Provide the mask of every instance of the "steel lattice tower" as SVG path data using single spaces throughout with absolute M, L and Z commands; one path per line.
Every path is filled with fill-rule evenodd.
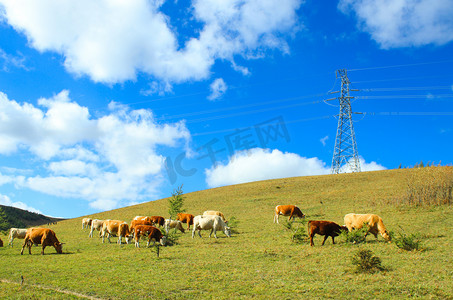
M 333 156 L 331 173 L 336 174 L 350 170 L 352 172 L 359 172 L 361 171 L 354 131 L 352 118 L 351 101 L 354 97 L 350 96 L 350 91 L 349 86 L 350 82 L 347 76 L 347 72 L 344 68 L 336 71 L 336 78 L 341 78 L 341 88 L 340 95 L 338 98 L 340 106 L 338 118 L 338 124 L 335 144 Z

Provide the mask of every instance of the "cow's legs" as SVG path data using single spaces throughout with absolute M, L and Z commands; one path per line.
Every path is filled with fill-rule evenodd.
M 24 242 L 21 252 L 21 255 L 23 255 L 23 253 L 24 249 L 27 244 L 27 240 L 28 242 L 27 238 Z
M 324 239 L 322 243 L 322 245 L 324 245 L 326 240 L 328 237 L 328 235 L 326 235 L 325 234 Z
M 334 240 L 334 236 L 332 236 L 332 243 L 335 244 Z

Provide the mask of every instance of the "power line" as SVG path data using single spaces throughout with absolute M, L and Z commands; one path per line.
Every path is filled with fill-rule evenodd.
M 215 134 L 225 133 L 235 131 L 240 131 L 249 129 L 253 127 L 254 126 L 246 126 L 248 127 L 236 128 L 231 128 L 214 131 L 207 132 L 197 133 L 192 134 L 192 136 L 201 136 Z M 285 126 L 286 125 L 296 123 L 304 122 L 313 121 L 331 118 L 334 116 L 330 115 L 325 115 L 327 116 L 315 117 L 311 118 L 299 119 L 288 121 L 284 121 Z
M 422 90 L 420 91 L 429 90 L 440 90 L 445 89 L 449 90 L 452 89 L 452 86 L 429 86 L 427 87 L 410 87 L 390 88 L 376 88 L 364 89 L 360 89 L 360 91 L 371 92 L 378 92 L 397 91 L 415 91 Z
M 274 100 L 265 102 L 249 104 L 229 107 L 202 111 L 193 112 L 177 115 L 168 116 L 157 118 L 155 120 L 165 120 L 177 118 L 181 118 L 200 115 L 226 111 L 228 111 L 240 109 L 266 105 L 285 102 L 310 98 L 320 97 L 326 94 L 317 94 L 315 95 L 301 96 Z M 311 104 L 314 102 L 304 102 L 304 104 L 296 104 L 301 105 Z M 279 107 L 275 107 L 272 109 L 279 109 Z M 285 107 L 287 106 L 282 106 Z
M 429 62 L 418 63 L 408 64 L 404 64 L 385 66 L 380 66 L 374 67 L 360 68 L 347 70 L 350 72 L 358 71 L 371 70 L 382 69 L 393 68 L 406 67 L 424 65 L 437 64 L 442 63 L 446 63 L 453 62 L 453 60 L 445 60 L 441 61 Z

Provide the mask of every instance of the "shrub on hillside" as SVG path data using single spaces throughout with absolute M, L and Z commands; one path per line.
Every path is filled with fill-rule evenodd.
M 307 242 L 308 235 L 306 231 L 306 225 L 307 221 L 304 219 L 302 219 L 297 221 L 291 222 L 287 220 L 283 223 L 282 224 L 290 233 L 290 238 L 292 242 L 297 243 L 302 243 Z
M 413 250 L 417 251 L 422 249 L 421 246 L 421 241 L 418 236 L 419 235 L 413 234 L 411 234 L 407 235 L 407 234 L 403 232 L 399 232 L 397 237 L 393 232 L 390 232 L 390 235 L 392 238 L 393 243 L 399 248 L 408 251 L 413 251 Z
M 351 232 L 347 231 L 342 231 L 339 237 L 343 237 L 347 243 L 356 244 L 364 243 L 366 239 L 365 235 L 366 235 L 368 228 L 367 224 L 364 224 L 363 228 L 352 230 Z
M 386 270 L 386 268 L 382 266 L 382 262 L 380 258 L 376 256 L 373 256 L 373 254 L 371 250 L 362 250 L 364 249 L 357 251 L 353 257 L 352 258 L 352 264 L 356 267 L 355 270 L 358 273 L 375 273 L 373 272 L 379 271 Z

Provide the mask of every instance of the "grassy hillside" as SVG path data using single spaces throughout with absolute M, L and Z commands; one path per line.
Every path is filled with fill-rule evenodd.
M 65 242 L 64 255 L 56 255 L 54 249 L 47 248 L 44 256 L 39 255 L 41 249 L 33 246 L 32 255 L 20 255 L 20 246 L 0 248 L 2 267 L 0 279 L 18 282 L 23 274 L 26 283 L 34 286 L 7 285 L 0 282 L 0 293 L 12 297 L 46 296 L 49 290 L 42 287 L 68 291 L 101 298 L 122 299 L 146 297 L 176 299 L 209 298 L 251 298 L 268 299 L 272 297 L 321 299 L 330 298 L 372 299 L 407 298 L 411 297 L 453 299 L 453 268 L 452 245 L 453 212 L 451 206 L 413 206 L 397 205 L 395 200 L 405 193 L 407 181 L 415 170 L 406 169 L 363 173 L 291 178 L 250 183 L 185 194 L 185 207 L 189 213 L 199 214 L 208 209 L 220 210 L 229 218 L 234 217 L 239 221 L 236 234 L 229 238 L 220 232 L 217 240 L 207 238 L 208 232 L 202 232 L 203 238 L 192 239 L 191 232 L 181 235 L 176 246 L 162 248 L 159 259 L 153 249 L 137 248 L 132 245 L 102 244 L 99 238 L 88 238 L 88 231 L 81 229 L 81 218 L 66 220 L 52 226 L 61 242 Z M 310 220 L 330 220 L 342 224 L 344 215 L 351 212 L 361 213 L 372 212 L 380 215 L 389 230 L 420 234 L 425 251 L 409 252 L 401 250 L 392 243 L 385 243 L 381 236 L 377 241 L 371 236 L 366 244 L 349 245 L 340 237 L 333 246 L 330 239 L 321 247 L 322 237 L 315 236 L 315 248 L 308 243 L 298 244 L 291 242 L 289 234 L 281 224 L 273 224 L 273 208 L 279 204 L 297 204 Z M 130 220 L 137 215 L 157 215 L 168 216 L 168 200 L 164 199 L 97 214 L 91 217 Z M 350 258 L 359 249 L 368 249 L 381 259 L 387 270 L 373 274 L 355 274 Z M 60 294 L 65 297 L 79 297 L 75 295 Z
M 23 228 L 33 226 L 37 226 L 55 222 L 60 221 L 63 219 L 54 218 L 31 212 L 17 208 L 8 206 L 0 205 L 0 231 L 7 231 L 10 227 Z

